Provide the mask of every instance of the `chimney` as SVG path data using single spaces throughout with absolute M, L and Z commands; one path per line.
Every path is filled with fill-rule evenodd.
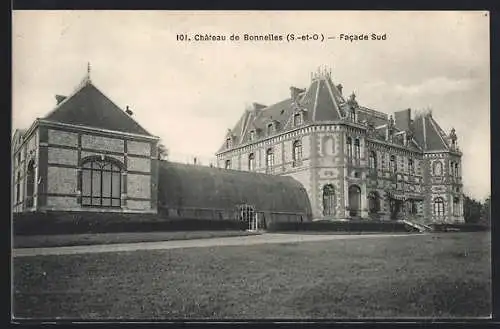
M 337 88 L 339 91 L 342 96 L 342 92 L 343 88 L 342 84 L 338 84 L 337 87 Z
M 128 105 L 127 104 L 125 112 L 130 116 L 134 115 L 132 114 L 134 113 L 130 110 Z
M 408 109 L 400 111 L 395 112 L 394 114 L 395 120 L 395 124 L 398 129 L 403 131 L 410 130 L 411 126 L 411 110 L 409 107 Z
M 301 93 L 305 92 L 305 89 L 298 88 L 293 86 L 291 86 L 290 89 L 290 96 L 292 100 L 296 100 Z
M 55 95 L 56 101 L 57 101 L 57 105 L 58 105 L 68 97 L 60 95 Z

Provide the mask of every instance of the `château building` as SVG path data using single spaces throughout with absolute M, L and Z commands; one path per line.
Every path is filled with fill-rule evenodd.
M 412 114 L 411 109 L 400 110 L 391 115 L 360 105 L 354 93 L 346 98 L 341 84 L 334 84 L 329 71 L 319 71 L 312 75 L 312 80 L 308 88 L 290 87 L 290 97 L 270 106 L 254 103 L 252 108 L 246 110 L 233 128 L 227 131 L 224 143 L 216 153 L 218 166 L 222 168 L 294 177 L 305 187 L 310 200 L 314 219 L 340 220 L 351 219 L 405 219 L 423 223 L 464 222 L 463 207 L 461 165 L 461 153 L 458 147 L 456 134 L 453 128 L 448 135 L 442 130 L 430 112 Z

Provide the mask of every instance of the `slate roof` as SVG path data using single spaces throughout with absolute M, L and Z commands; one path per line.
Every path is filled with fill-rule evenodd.
M 305 189 L 300 183 L 291 177 L 270 175 L 257 173 L 222 169 L 159 160 L 159 187 L 158 198 L 160 206 L 174 207 L 189 207 L 211 209 L 234 209 L 237 205 L 246 204 L 254 205 L 257 211 L 264 211 L 285 212 L 312 216 L 311 205 Z
M 414 138 L 422 148 L 425 151 L 447 151 L 450 149 L 447 141 L 448 139 L 446 135 L 434 119 L 431 113 L 427 113 L 416 116 L 413 121 L 412 128 L 414 134 Z
M 249 142 L 250 131 L 254 129 L 259 133 L 260 131 L 260 137 L 265 137 L 268 123 L 274 122 L 278 133 L 293 128 L 292 123 L 292 116 L 300 110 L 304 111 L 304 122 L 336 121 L 341 119 L 345 114 L 346 103 L 341 93 L 332 81 L 329 75 L 325 75 L 316 77 L 305 91 L 299 94 L 296 99 L 288 98 L 272 105 L 268 106 L 260 106 L 260 104 L 255 104 L 254 109 L 246 111 L 231 131 L 233 138 L 233 144 L 239 144 Z M 225 142 L 219 150 L 219 152 L 225 150 Z
M 303 119 L 304 123 L 316 122 L 329 122 L 342 120 L 348 115 L 350 105 L 357 106 L 357 122 L 366 122 L 377 128 L 369 136 L 373 138 L 385 141 L 386 129 L 389 119 L 388 114 L 359 105 L 355 100 L 350 98 L 346 100 L 338 86 L 333 83 L 330 74 L 319 74 L 313 78 L 309 87 L 304 90 L 292 87 L 293 91 L 300 94 L 294 99 L 291 97 L 269 106 L 258 106 L 253 110 L 246 111 L 226 138 L 231 135 L 233 139 L 233 146 L 250 142 L 250 131 L 256 129 L 257 139 L 267 137 L 266 127 L 269 122 L 276 122 L 276 134 L 293 128 L 293 116 L 297 111 L 302 110 L 304 114 Z M 429 151 L 448 150 L 447 137 L 432 116 L 424 115 L 417 118 L 410 125 L 413 135 L 413 142 L 406 147 L 416 151 Z M 403 134 L 393 137 L 393 143 L 404 145 Z M 227 150 L 225 142 L 217 153 Z M 395 133 L 400 131 L 396 126 Z
M 62 100 L 53 111 L 44 117 L 45 120 L 76 125 L 87 126 L 121 132 L 152 136 L 151 134 L 142 127 L 97 88 L 94 85 L 90 80 L 83 82 L 76 92 Z

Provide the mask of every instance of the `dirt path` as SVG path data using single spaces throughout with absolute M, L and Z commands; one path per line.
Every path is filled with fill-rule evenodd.
M 252 245 L 270 243 L 292 243 L 333 240 L 350 239 L 365 239 L 387 237 L 404 237 L 419 236 L 419 234 L 380 234 L 358 235 L 323 235 L 291 234 L 283 234 L 268 233 L 259 235 L 236 237 L 232 237 L 201 239 L 154 242 L 127 243 L 117 244 L 79 246 L 40 248 L 32 248 L 12 249 L 13 257 L 43 256 L 48 255 L 67 255 L 89 253 L 118 252 L 144 250 L 176 249 L 181 248 L 209 247 L 247 245 Z

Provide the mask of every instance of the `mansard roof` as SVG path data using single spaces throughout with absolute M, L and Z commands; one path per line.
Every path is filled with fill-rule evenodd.
M 159 164 L 159 187 L 158 198 L 160 206 L 169 207 L 203 208 L 210 209 L 233 209 L 240 204 L 247 204 L 255 206 L 257 211 L 269 211 L 302 214 L 306 216 L 311 216 L 311 205 L 305 189 L 299 182 L 290 177 L 230 170 L 158 160 Z
M 292 87 L 297 94 L 294 99 L 291 97 L 276 103 L 269 106 L 265 106 L 255 103 L 252 109 L 246 110 L 232 130 L 236 144 L 249 142 L 249 132 L 255 129 L 265 132 L 268 124 L 272 122 L 275 123 L 276 132 L 285 131 L 293 128 L 292 122 L 294 113 L 300 112 L 304 113 L 303 122 L 311 122 L 334 121 L 340 120 L 345 116 L 347 103 L 336 85 L 332 82 L 330 74 L 323 73 L 314 77 L 309 87 L 304 90 Z M 226 146 L 221 146 L 219 152 L 224 150 Z
M 151 134 L 142 127 L 105 95 L 87 78 L 72 95 L 66 97 L 58 95 L 57 99 L 58 103 L 54 110 L 44 117 L 45 120 L 62 123 L 92 127 L 121 132 L 152 136 Z
M 446 135 L 436 121 L 435 121 L 430 112 L 418 115 L 413 121 L 412 128 L 414 135 L 415 140 L 417 141 L 424 151 L 446 151 L 450 150 L 447 140 L 448 139 Z
M 352 107 L 356 110 L 356 123 L 366 125 L 367 129 L 372 129 L 369 135 L 372 139 L 386 141 L 386 132 L 389 121 L 389 115 L 385 113 L 359 105 L 355 99 L 354 93 L 348 100 L 342 94 L 342 87 L 333 83 L 330 72 L 319 72 L 313 78 L 309 87 L 305 89 L 291 87 L 291 97 L 269 106 L 254 104 L 253 109 L 246 110 L 232 130 L 233 146 L 250 142 L 250 131 L 255 130 L 257 139 L 294 129 L 293 116 L 298 113 L 302 113 L 303 124 L 311 123 L 332 122 L 344 120 L 350 120 L 348 114 Z M 431 115 L 420 115 L 415 120 L 411 120 L 411 109 L 396 112 L 401 114 L 405 123 L 401 126 L 394 126 L 394 135 L 391 142 L 400 145 L 405 145 L 403 130 L 413 135 L 412 142 L 405 146 L 414 151 L 448 151 L 447 137 Z M 275 130 L 269 135 L 266 130 L 267 126 L 272 121 L 275 125 Z M 217 153 L 227 150 L 225 143 Z

